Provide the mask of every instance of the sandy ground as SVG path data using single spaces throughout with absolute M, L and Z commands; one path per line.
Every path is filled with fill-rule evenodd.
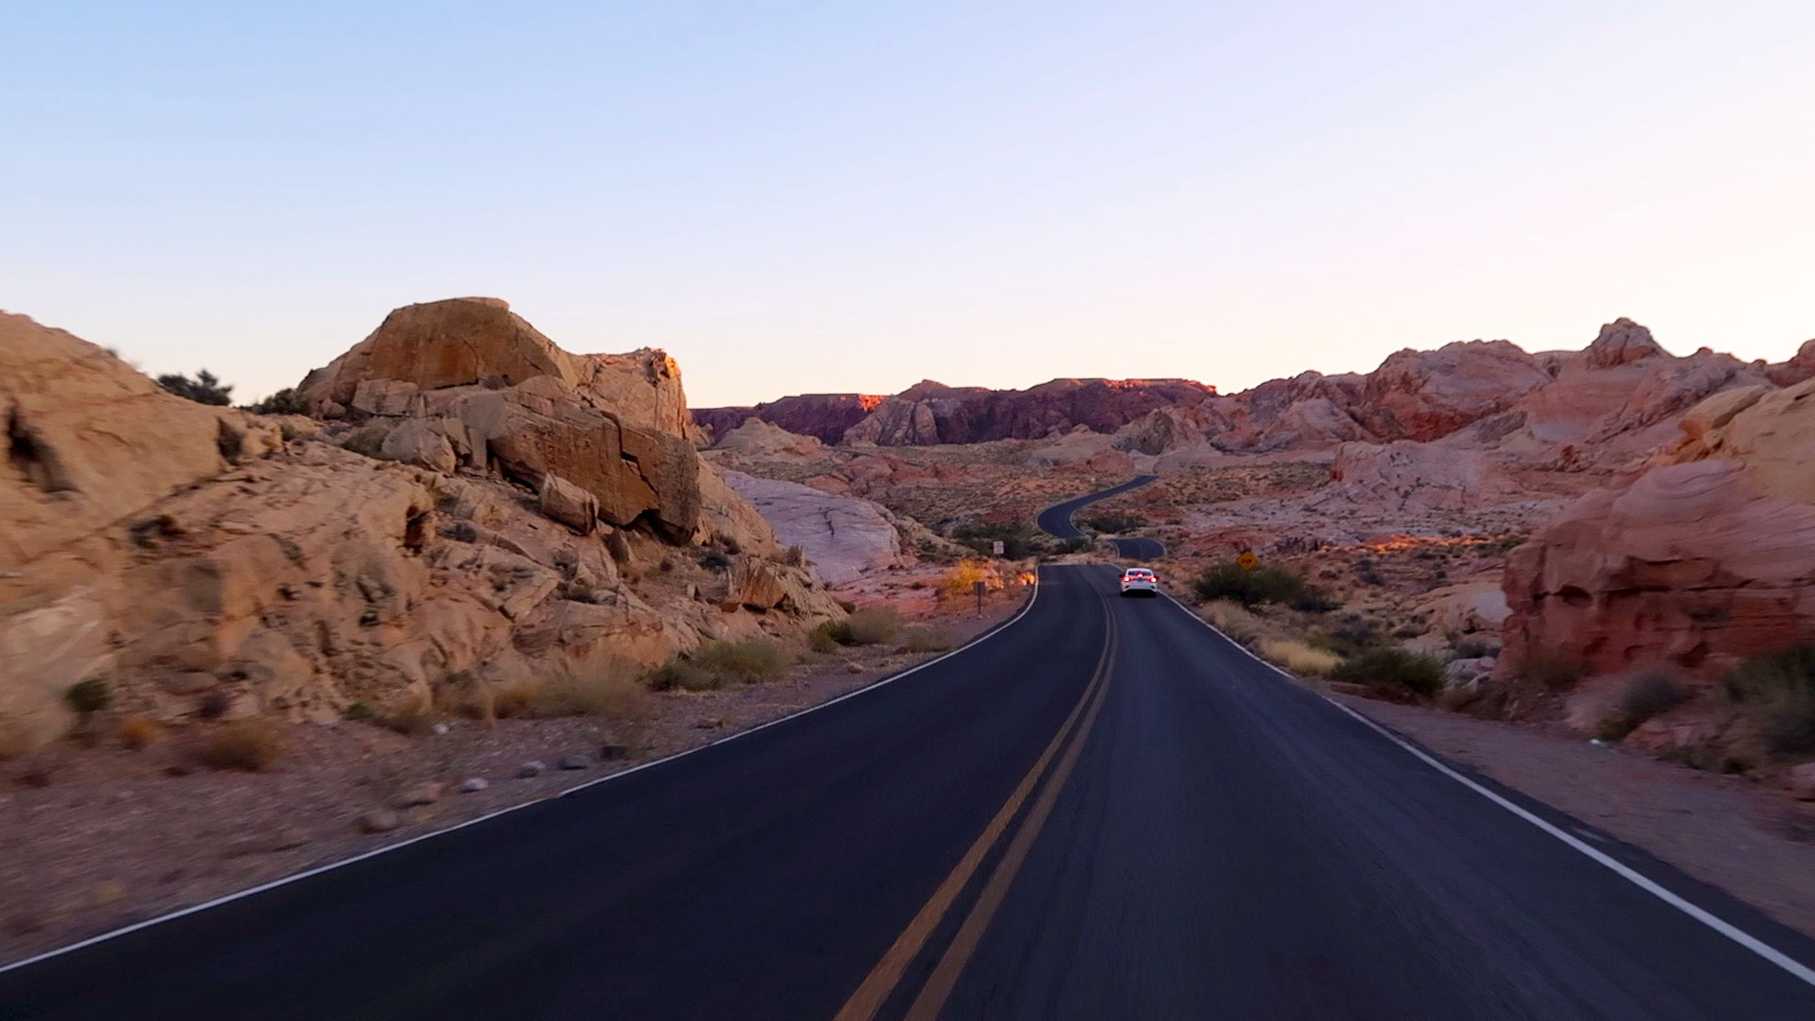
M 62 744 L 0 772 L 0 964 L 560 792 L 568 787 L 708 743 L 863 687 L 935 654 L 913 655 L 878 646 L 810 657 L 781 680 L 704 692 L 658 693 L 646 718 L 632 725 L 592 717 L 500 720 L 493 729 L 465 719 L 446 720 L 447 733 L 407 737 L 367 723 L 288 727 L 283 758 L 270 771 L 256 774 L 189 769 L 191 736 L 179 732 L 143 751 Z M 936 624 L 956 646 L 1018 610 L 1020 593 L 990 599 L 981 615 L 943 616 Z M 395 809 L 401 825 L 387 833 L 364 834 L 357 823 L 363 814 L 394 807 L 403 791 L 434 782 L 445 786 L 433 803 Z M 533 759 L 548 767 L 533 779 L 517 775 Z M 461 782 L 477 776 L 487 789 L 463 794 Z M 578 768 L 559 768 L 568 756 Z
M 1482 720 L 1418 706 L 1392 704 L 1345 695 L 1332 696 L 1456 764 L 1463 765 L 1587 823 L 1757 907 L 1780 922 L 1815 937 L 1815 804 L 1797 802 L 1753 780 L 1704 772 L 1542 728 Z

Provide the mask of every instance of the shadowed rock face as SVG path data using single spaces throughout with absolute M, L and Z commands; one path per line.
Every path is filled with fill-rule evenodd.
M 1505 624 L 1503 670 L 1515 674 L 1534 656 L 1561 656 L 1594 673 L 1614 672 L 1650 662 L 1669 662 L 1705 677 L 1716 677 L 1742 658 L 1815 638 L 1815 472 L 1815 379 L 1779 391 L 1758 387 L 1716 394 L 1683 417 L 1683 439 L 1629 486 L 1590 493 L 1509 558 L 1503 585 L 1512 613 Z

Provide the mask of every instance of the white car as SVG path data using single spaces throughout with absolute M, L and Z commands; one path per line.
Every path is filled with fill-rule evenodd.
M 1128 568 L 1123 572 L 1120 582 L 1120 594 L 1125 597 L 1132 595 L 1157 596 L 1159 594 L 1157 577 L 1151 569 L 1143 568 Z

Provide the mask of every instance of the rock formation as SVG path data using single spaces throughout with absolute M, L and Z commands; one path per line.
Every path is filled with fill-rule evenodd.
M 1512 613 L 1505 624 L 1503 670 L 1515 674 L 1534 656 L 1563 657 L 1591 673 L 1613 672 L 1649 662 L 1668 662 L 1706 677 L 1717 676 L 1741 658 L 1815 638 L 1815 472 L 1815 379 L 1777 390 L 1757 386 L 1712 396 L 1684 415 L 1681 440 L 1629 485 L 1591 492 L 1509 558 L 1503 584 Z
M 191 403 L 167 393 L 98 347 L 17 316 L 0 316 L 0 418 L 8 424 L 9 454 L 0 483 L 0 756 L 32 749 L 71 725 L 63 694 L 79 680 L 103 678 L 121 709 L 165 719 L 271 713 L 326 722 L 360 702 L 379 712 L 404 712 L 473 697 L 479 686 L 646 668 L 711 638 L 793 633 L 843 612 L 808 571 L 785 563 L 768 523 L 695 454 L 678 370 L 660 351 L 618 356 L 570 356 L 494 299 L 461 299 L 399 308 L 363 343 L 305 381 L 303 394 L 326 422 L 269 418 Z
M 832 586 L 850 582 L 866 574 L 910 563 L 912 558 L 904 553 L 897 528 L 887 510 L 868 500 L 829 493 L 794 482 L 761 478 L 733 470 L 723 473 L 728 485 L 756 508 L 775 529 L 779 543 L 800 548 L 818 576 Z

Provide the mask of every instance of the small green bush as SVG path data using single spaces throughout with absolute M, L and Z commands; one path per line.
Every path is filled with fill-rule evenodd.
M 1770 750 L 1781 755 L 1792 756 L 1815 752 L 1815 645 L 1801 645 L 1775 654 L 1750 659 L 1728 674 L 1724 685 L 1728 695 L 1753 721 Z
M 1422 655 L 1397 647 L 1376 647 L 1346 660 L 1328 674 L 1332 680 L 1384 688 L 1401 688 L 1423 698 L 1432 697 L 1442 689 L 1444 677 L 1442 664 L 1433 657 Z
M 1610 711 L 1599 726 L 1599 736 L 1607 740 L 1620 740 L 1644 722 L 1675 707 L 1688 699 L 1691 693 L 1666 671 L 1648 668 L 1633 674 L 1624 681 Z
M 1201 600 L 1229 599 L 1248 607 L 1264 603 L 1286 604 L 1301 610 L 1321 613 L 1335 608 L 1337 604 L 1298 575 L 1282 568 L 1259 567 L 1249 572 L 1232 561 L 1216 565 L 1208 569 L 1195 581 L 1194 588 Z
M 343 718 L 350 721 L 371 721 L 377 719 L 377 713 L 369 704 L 362 701 L 355 701 L 346 707 L 343 713 Z
M 266 415 L 307 414 L 307 405 L 301 394 L 294 387 L 281 389 L 268 397 L 243 408 L 251 413 Z
M 707 643 L 695 654 L 693 662 L 702 669 L 717 675 L 736 678 L 748 683 L 769 679 L 779 674 L 788 664 L 787 657 L 774 641 L 753 638 L 733 641 L 725 640 Z
M 75 711 L 85 717 L 108 708 L 112 702 L 112 693 L 108 682 L 103 678 L 95 677 L 78 682 L 66 690 L 65 698 L 69 706 Z

